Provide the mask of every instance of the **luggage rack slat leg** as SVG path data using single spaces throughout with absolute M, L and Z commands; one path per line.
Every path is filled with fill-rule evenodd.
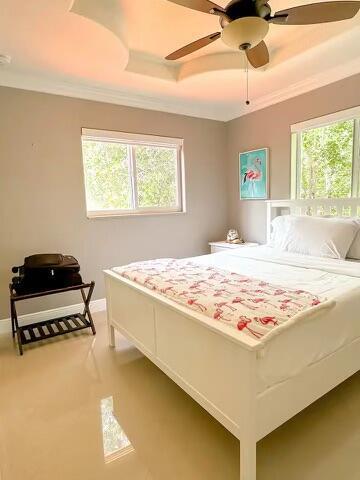
M 27 328 L 25 331 L 27 330 L 30 336 L 30 339 L 33 341 L 37 340 L 36 339 L 35 332 L 34 334 L 33 328 Z
M 59 321 L 60 320 L 54 320 L 54 324 L 55 324 L 59 332 L 62 332 L 60 333 L 64 332 L 64 330 Z
M 52 326 L 51 321 L 47 321 L 49 322 L 46 322 L 46 326 L 50 334 L 50 336 L 54 336 L 55 332 Z
M 70 323 L 69 322 L 67 318 L 64 318 L 63 321 L 67 328 L 70 333 L 73 329 L 74 330 Z
M 72 321 L 76 326 L 77 327 L 81 327 L 81 324 L 79 320 L 78 321 L 78 317 L 74 316 L 73 318 L 72 316 Z
M 87 315 L 88 322 L 94 336 L 96 334 L 96 330 L 95 327 L 90 310 L 89 306 L 94 288 L 95 286 L 95 282 L 91 282 L 91 284 L 87 296 L 85 293 L 83 289 L 81 289 L 81 293 L 84 303 L 84 311 L 83 315 L 85 316 Z
M 47 336 L 41 325 L 40 325 L 37 327 L 40 334 L 40 338 L 42 339 L 47 337 Z

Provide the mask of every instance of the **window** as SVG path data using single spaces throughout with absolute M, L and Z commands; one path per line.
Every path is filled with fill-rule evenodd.
M 308 199 L 315 198 L 342 198 L 359 196 L 360 162 L 360 108 L 356 108 L 337 113 L 292 126 L 292 198 Z
M 82 129 L 82 148 L 84 169 L 87 210 L 88 217 L 115 215 L 180 212 L 184 211 L 183 174 L 182 147 L 183 141 L 179 139 L 96 130 Z

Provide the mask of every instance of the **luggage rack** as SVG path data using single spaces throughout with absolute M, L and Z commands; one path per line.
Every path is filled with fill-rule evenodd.
M 23 355 L 23 345 L 82 330 L 90 327 L 94 336 L 96 332 L 94 324 L 91 314 L 89 306 L 94 288 L 95 282 L 91 282 L 53 290 L 45 290 L 18 295 L 15 291 L 12 284 L 9 285 L 10 291 L 10 304 L 11 314 L 12 334 L 14 338 L 16 334 L 20 356 Z M 78 313 L 21 326 L 19 326 L 16 308 L 16 302 L 29 299 L 60 293 L 69 292 L 69 291 L 80 290 L 84 304 L 84 308 L 83 313 Z

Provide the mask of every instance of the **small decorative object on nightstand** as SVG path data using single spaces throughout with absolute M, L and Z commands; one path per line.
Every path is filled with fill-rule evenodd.
M 226 242 L 233 244 L 243 244 L 244 242 L 245 241 L 241 238 L 240 237 L 238 231 L 235 229 L 231 229 L 228 231 L 227 238 Z
M 258 243 L 250 242 L 239 243 L 235 244 L 233 243 L 229 243 L 226 241 L 219 241 L 215 242 L 209 242 L 209 245 L 211 249 L 211 253 L 214 253 L 227 250 L 228 249 L 234 249 L 238 248 L 247 247 L 258 246 L 259 244 Z

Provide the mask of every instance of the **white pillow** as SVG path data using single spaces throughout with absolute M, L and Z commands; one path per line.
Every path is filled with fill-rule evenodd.
M 347 255 L 348 258 L 356 259 L 360 259 L 360 218 L 354 218 L 353 220 L 358 226 L 358 231 L 356 235 L 355 236 L 354 240 L 351 245 Z
M 359 225 L 353 219 L 341 219 L 325 218 L 306 216 L 284 215 L 275 218 L 272 222 L 272 233 L 270 245 L 285 251 L 307 255 L 339 259 L 340 258 L 345 258 L 354 239 L 359 229 Z
M 348 219 L 354 221 L 358 226 L 358 233 L 356 234 L 354 239 L 347 254 L 347 258 L 355 259 L 360 260 L 360 218 L 358 217 L 349 217 L 345 219 Z M 322 218 L 332 218 L 338 220 L 342 220 L 345 218 L 341 217 L 334 217 L 326 216 Z

